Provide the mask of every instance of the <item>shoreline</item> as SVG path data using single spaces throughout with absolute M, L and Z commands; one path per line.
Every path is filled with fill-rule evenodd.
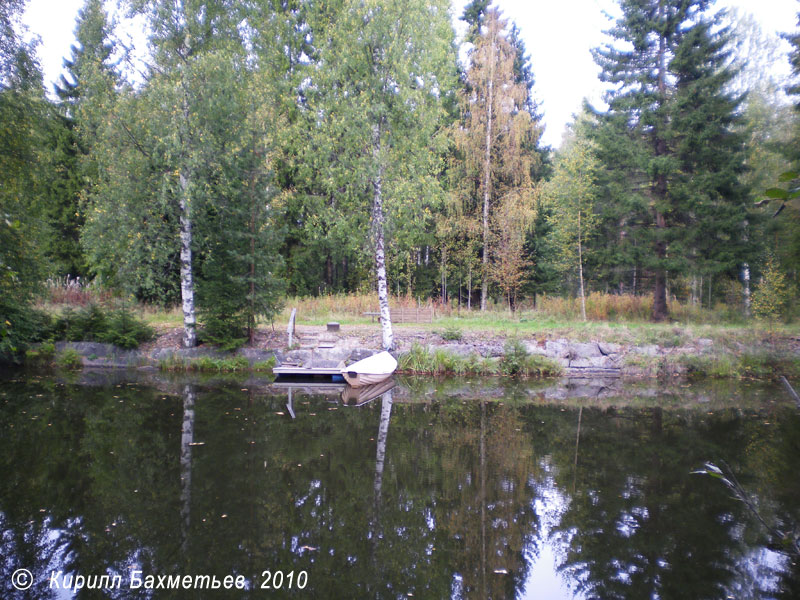
M 633 380 L 655 378 L 738 378 L 771 379 L 800 377 L 800 339 L 791 337 L 754 340 L 747 345 L 738 340 L 724 345 L 707 338 L 681 339 L 680 345 L 615 343 L 603 340 L 580 340 L 563 337 L 501 335 L 484 332 L 469 332 L 457 340 L 445 340 L 440 333 L 428 330 L 402 327 L 395 331 L 396 348 L 393 354 L 399 358 L 411 352 L 428 357 L 426 369 L 404 367 L 397 372 L 407 374 L 465 375 L 502 374 L 496 367 L 504 358 L 508 340 L 517 340 L 528 357 L 541 364 L 555 367 L 561 378 L 597 378 Z M 324 326 L 298 326 L 294 334 L 292 347 L 287 347 L 287 334 L 260 330 L 255 347 L 243 347 L 233 352 L 225 352 L 206 346 L 185 349 L 180 347 L 180 328 L 170 328 L 136 350 L 124 350 L 111 345 L 92 342 L 55 342 L 56 357 L 69 348 L 78 355 L 83 368 L 190 370 L 194 362 L 232 361 L 233 370 L 263 370 L 268 360 L 280 364 L 287 360 L 337 362 L 353 362 L 378 351 L 381 335 L 373 328 L 343 326 L 339 332 L 328 332 Z

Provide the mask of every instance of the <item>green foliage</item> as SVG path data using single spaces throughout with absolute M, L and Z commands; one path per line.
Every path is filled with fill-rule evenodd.
M 462 375 L 466 374 L 493 375 L 498 373 L 498 365 L 496 359 L 484 358 L 475 353 L 465 356 L 448 352 L 440 347 L 432 352 L 418 343 L 414 343 L 408 352 L 401 354 L 398 358 L 399 370 L 410 373 L 439 375 L 452 374 Z
M 554 377 L 560 375 L 562 370 L 559 364 L 546 356 L 528 354 L 524 344 L 519 338 L 512 337 L 507 339 L 504 345 L 504 354 L 500 361 L 500 370 L 503 375 L 515 377 Z
M 796 377 L 800 376 L 800 359 L 790 354 L 780 353 L 772 351 L 758 351 L 735 354 L 685 355 L 680 357 L 680 362 L 686 369 L 687 376 L 694 378 L 733 378 L 776 379 L 780 376 Z
M 740 125 L 739 99 L 731 95 L 727 87 L 733 76 L 727 53 L 728 33 L 718 27 L 719 18 L 705 14 L 710 5 L 703 0 L 675 1 L 621 1 L 622 15 L 611 33 L 616 40 L 594 53 L 603 71 L 602 78 L 614 85 L 608 95 L 609 109 L 592 130 L 598 146 L 598 158 L 606 167 L 600 178 L 606 205 L 602 210 L 601 259 L 607 264 L 612 282 L 620 283 L 619 273 L 641 273 L 642 267 L 655 275 L 653 317 L 658 320 L 667 317 L 666 294 L 667 273 L 685 272 L 689 269 L 708 275 L 735 275 L 742 262 L 754 260 L 748 232 L 748 190 L 738 175 L 745 170 L 744 142 Z
M 29 348 L 25 353 L 25 363 L 29 365 L 47 365 L 52 363 L 55 355 L 55 345 L 51 342 L 43 342 L 36 348 Z
M 752 307 L 754 315 L 769 320 L 776 320 L 786 315 L 791 296 L 790 290 L 785 275 L 773 259 L 769 259 L 762 276 L 762 281 L 754 293 L 752 299 Z
M 124 306 L 111 312 L 107 322 L 107 329 L 102 338 L 103 341 L 125 349 L 133 349 L 138 347 L 141 343 L 151 340 L 154 334 L 154 330 L 142 321 L 136 318 L 130 310 Z
M 440 332 L 440 336 L 441 336 L 443 340 L 452 341 L 460 341 L 463 336 L 463 331 L 458 327 L 454 325 L 446 328 Z
M 501 362 L 501 370 L 504 375 L 511 376 L 521 375 L 524 371 L 526 359 L 528 358 L 528 353 L 522 341 L 517 338 L 513 337 L 506 340 L 504 347 L 504 353 Z
M 272 369 L 275 365 L 274 356 L 268 360 L 255 363 L 251 366 L 247 358 L 243 356 L 236 356 L 228 358 L 201 357 L 192 359 L 186 359 L 176 355 L 170 355 L 167 359 L 160 361 L 159 369 L 166 371 L 191 372 L 233 372 L 254 371 L 271 373 Z
M 108 311 L 98 304 L 90 304 L 77 310 L 70 307 L 66 308 L 60 316 L 56 318 L 51 330 L 51 334 L 55 339 L 70 341 L 88 341 L 108 343 L 127 349 L 134 349 L 144 342 L 152 339 L 154 333 L 153 329 L 135 317 L 128 307 L 121 307 L 112 311 Z
M 82 359 L 79 353 L 74 348 L 66 348 L 56 356 L 56 361 L 57 366 L 63 369 L 73 370 L 82 368 Z

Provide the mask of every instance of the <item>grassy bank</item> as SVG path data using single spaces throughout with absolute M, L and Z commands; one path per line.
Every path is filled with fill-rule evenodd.
M 529 378 L 558 377 L 563 371 L 558 363 L 546 357 L 527 354 L 519 341 L 514 339 L 507 341 L 502 358 L 485 358 L 475 353 L 464 356 L 439 349 L 430 350 L 418 344 L 413 344 L 409 351 L 400 355 L 398 361 L 398 368 L 401 373 L 443 375 L 502 375 Z
M 227 358 L 220 358 L 202 357 L 189 359 L 173 356 L 160 362 L 159 367 L 161 371 L 182 372 L 212 372 L 223 373 L 248 372 L 266 372 L 271 374 L 275 363 L 274 357 L 266 361 L 257 362 L 251 365 L 246 357 L 238 356 Z

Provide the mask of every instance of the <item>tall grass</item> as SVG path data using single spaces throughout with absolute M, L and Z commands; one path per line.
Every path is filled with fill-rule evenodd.
M 506 319 L 510 316 L 521 318 L 550 318 L 562 321 L 581 321 L 580 298 L 543 295 L 539 297 L 535 309 L 530 303 L 520 303 L 517 311 L 512 315 L 504 303 L 489 303 L 487 312 L 479 312 L 475 307 L 470 311 L 454 302 L 448 304 L 432 299 L 421 299 L 408 295 L 390 296 L 390 306 L 406 308 L 421 306 L 433 306 L 436 318 L 469 317 L 487 319 Z M 363 314 L 378 311 L 377 293 L 355 293 L 351 294 L 332 294 L 313 297 L 288 297 L 280 320 L 287 321 L 292 308 L 298 308 L 298 317 L 305 321 L 319 321 L 340 318 L 348 321 L 371 320 Z M 587 320 L 595 322 L 650 322 L 653 301 L 651 295 L 611 294 L 592 292 L 586 298 Z M 714 310 L 708 309 L 671 299 L 669 305 L 671 320 L 680 322 L 702 324 L 741 324 L 745 320 L 739 311 L 721 304 Z
M 345 316 L 362 318 L 365 312 L 377 312 L 379 308 L 377 293 L 356 293 L 352 294 L 331 294 L 312 297 L 288 297 L 285 302 L 282 318 L 287 321 L 292 308 L 298 308 L 298 316 L 305 320 L 312 320 L 329 319 L 338 316 Z M 389 302 L 391 307 L 406 308 L 413 308 L 419 305 L 426 306 L 434 305 L 433 301 L 427 300 L 419 300 L 412 296 L 400 295 L 398 296 L 391 296 Z
M 503 358 L 483 358 L 475 352 L 465 356 L 449 352 L 440 348 L 431 351 L 416 342 L 407 353 L 401 354 L 398 361 L 400 370 L 407 373 L 441 375 L 463 375 L 467 374 L 482 375 L 495 375 L 500 374 L 519 377 L 549 377 L 558 376 L 561 372 L 561 367 L 554 361 L 546 357 L 527 354 L 522 346 L 505 348 L 507 353 Z

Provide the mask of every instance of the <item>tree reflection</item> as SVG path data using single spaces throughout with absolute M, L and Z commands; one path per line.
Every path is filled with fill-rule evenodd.
M 707 460 L 724 459 L 738 473 L 766 515 L 786 531 L 798 523 L 798 484 L 792 467 L 800 449 L 800 416 L 775 412 L 767 419 L 733 410 L 722 412 L 539 406 L 518 400 L 492 401 L 442 397 L 434 401 L 387 392 L 380 401 L 353 408 L 327 396 L 294 395 L 292 415 L 287 414 L 286 397 L 256 394 L 240 385 L 213 388 L 198 384 L 173 386 L 174 395 L 127 385 L 100 388 L 62 387 L 45 381 L 0 388 L 0 502 L 2 598 L 48 598 L 43 586 L 24 596 L 6 586 L 15 568 L 30 568 L 40 579 L 51 567 L 75 574 L 129 573 L 131 567 L 153 575 L 185 574 L 246 575 L 253 597 L 261 597 L 262 571 L 308 571 L 307 588 L 272 590 L 273 597 L 378 598 L 509 598 L 522 596 L 544 544 L 559 557 L 560 572 L 575 591 L 591 598 L 716 598 L 728 595 L 796 598 L 798 569 L 765 546 L 764 537 L 722 487 L 689 473 Z M 157 598 L 186 597 L 178 591 L 166 591 Z

